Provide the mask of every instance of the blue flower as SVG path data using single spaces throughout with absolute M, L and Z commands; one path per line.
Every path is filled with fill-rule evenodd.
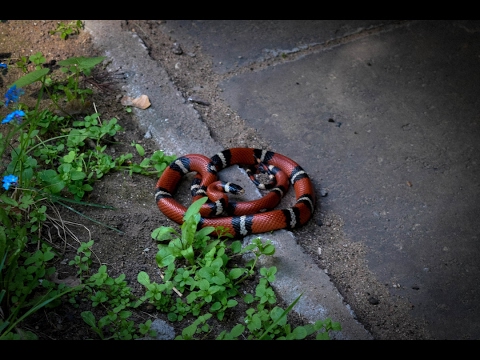
M 5 190 L 9 190 L 9 187 L 12 185 L 17 185 L 18 179 L 18 177 L 13 175 L 5 175 L 3 179 L 3 187 Z
M 16 102 L 18 101 L 19 96 L 23 95 L 25 93 L 23 89 L 19 88 L 17 90 L 16 85 L 13 85 L 7 92 L 5 96 L 5 106 L 9 106 L 8 105 L 10 101 L 15 103 Z
M 3 119 L 1 123 L 3 124 L 8 123 L 14 119 L 14 118 L 17 119 L 18 123 L 20 123 L 22 117 L 26 116 L 25 115 L 24 111 L 20 110 L 15 110 L 9 114 Z
M 1 63 L 0 64 L 0 68 L 8 69 L 6 68 L 8 68 L 7 64 Z

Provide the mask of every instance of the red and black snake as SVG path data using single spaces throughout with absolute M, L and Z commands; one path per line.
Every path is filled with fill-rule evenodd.
M 155 199 L 158 207 L 163 214 L 179 224 L 183 224 L 183 218 L 187 208 L 176 201 L 172 196 L 176 190 L 182 177 L 189 172 L 197 172 L 191 188 L 193 201 L 209 193 L 216 194 L 215 198 L 203 205 L 200 211 L 201 217 L 199 227 L 211 226 L 216 227 L 221 226 L 236 237 L 282 229 L 292 229 L 306 224 L 313 214 L 315 205 L 315 193 L 311 180 L 305 171 L 294 161 L 278 153 L 260 149 L 248 148 L 231 148 L 218 153 L 211 158 L 198 154 L 190 154 L 178 158 L 167 167 L 156 184 Z M 260 162 L 269 166 L 276 179 L 276 185 L 267 195 L 258 200 L 236 203 L 228 200 L 225 194 L 219 194 L 225 186 L 229 188 L 232 184 L 218 182 L 217 172 L 234 164 L 249 166 L 258 165 Z M 296 197 L 296 201 L 292 208 L 272 210 L 278 203 L 283 195 L 288 189 L 290 183 L 294 186 Z M 214 217 L 226 213 L 232 216 Z M 234 184 L 232 192 L 238 191 Z

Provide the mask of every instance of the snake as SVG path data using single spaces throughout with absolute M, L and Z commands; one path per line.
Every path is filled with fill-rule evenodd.
M 198 229 L 210 226 L 215 228 L 219 227 L 236 238 L 283 229 L 290 230 L 305 225 L 313 215 L 315 206 L 315 192 L 311 179 L 301 166 L 291 159 L 279 153 L 267 150 L 255 148 L 230 148 L 219 152 L 210 158 L 201 154 L 190 154 L 179 157 L 168 165 L 156 183 L 155 194 L 155 201 L 160 211 L 171 220 L 181 225 L 187 208 L 174 199 L 174 195 L 183 176 L 191 172 L 197 173 L 192 182 L 191 188 L 192 202 L 207 195 L 210 200 L 201 206 Z M 225 193 L 241 194 L 244 190 L 237 185 L 227 182 L 221 182 L 218 177 L 218 172 L 233 165 L 253 167 L 261 165 L 268 168 L 271 177 L 275 177 L 274 182 L 268 194 L 257 200 L 241 202 L 229 201 Z M 288 189 L 291 183 L 295 191 L 296 200 L 292 207 L 282 209 L 274 209 Z

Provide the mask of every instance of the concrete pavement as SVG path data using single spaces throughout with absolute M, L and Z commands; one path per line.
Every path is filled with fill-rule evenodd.
M 479 153 L 480 147 L 480 21 L 387 21 L 182 21 L 166 21 L 158 31 L 174 31 L 176 39 L 186 47 L 198 45 L 212 60 L 214 72 L 227 75 L 221 83 L 224 101 L 269 141 L 277 151 L 296 160 L 311 176 L 316 187 L 328 189 L 328 196 L 321 199 L 322 209 L 340 215 L 344 221 L 346 235 L 351 241 L 365 243 L 369 268 L 381 283 L 401 285 L 388 288 L 392 295 L 401 295 L 413 305 L 412 316 L 427 322 L 430 334 L 436 339 L 478 339 L 480 335 L 479 287 L 480 185 Z M 86 27 L 113 62 L 113 66 L 131 70 L 134 75 L 126 86 L 132 94 L 148 86 L 157 107 L 141 114 L 140 123 L 155 136 L 162 148 L 177 154 L 195 153 L 212 154 L 222 149 L 212 138 L 199 116 L 169 81 L 165 71 L 149 57 L 138 38 L 121 30 L 117 21 L 86 21 Z M 304 287 L 303 308 L 303 315 L 310 319 L 329 316 L 343 324 L 341 339 L 368 339 L 372 337 L 357 320 L 325 273 L 308 260 L 293 241 L 281 241 L 288 232 L 278 232 L 278 245 L 292 247 L 278 252 L 279 270 L 277 289 L 287 301 Z M 272 64 L 251 72 L 250 67 L 267 62 Z M 311 291 L 313 282 L 323 291 Z M 296 278 L 295 287 L 288 282 Z M 174 124 L 164 119 L 176 119 Z

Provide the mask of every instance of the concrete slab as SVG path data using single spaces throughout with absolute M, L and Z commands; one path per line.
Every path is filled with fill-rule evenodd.
M 431 333 L 437 338 L 478 338 L 480 334 L 480 313 L 476 305 L 480 299 L 478 280 L 480 276 L 479 217 L 480 171 L 478 166 L 480 91 L 480 35 L 478 22 L 434 21 L 419 21 L 304 56 L 293 61 L 279 62 L 261 71 L 241 73 L 227 78 L 222 84 L 224 99 L 254 128 L 267 137 L 277 151 L 295 158 L 309 172 L 316 183 L 328 189 L 329 196 L 322 201 L 322 208 L 340 215 L 345 221 L 345 229 L 350 240 L 364 242 L 369 248 L 369 267 L 382 283 L 401 284 L 400 288 L 391 292 L 407 297 L 414 306 L 413 314 L 428 318 Z M 223 31 L 225 39 L 235 38 L 235 42 L 251 43 L 250 37 L 241 38 L 237 30 Z M 296 47 L 296 39 L 292 37 L 289 48 Z
M 203 51 L 211 56 L 214 71 L 221 74 L 231 71 L 238 67 L 243 67 L 277 57 L 282 54 L 288 55 L 316 45 L 322 44 L 332 39 L 340 38 L 357 33 L 364 30 L 395 23 L 397 21 L 387 20 L 263 20 L 259 21 L 245 20 L 168 20 L 163 26 L 166 31 L 171 33 L 185 44 L 192 46 L 200 45 Z

